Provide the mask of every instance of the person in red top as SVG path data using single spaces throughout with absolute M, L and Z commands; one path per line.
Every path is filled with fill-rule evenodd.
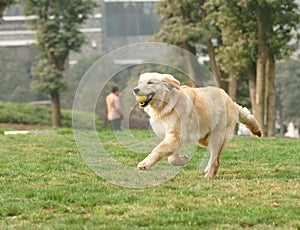
M 119 98 L 120 91 L 119 91 L 118 87 L 114 87 L 113 86 L 112 91 L 106 98 L 107 110 L 107 115 L 108 121 L 110 121 L 113 130 L 121 130 L 121 122 L 124 116 L 123 110 L 122 109 L 120 105 Z

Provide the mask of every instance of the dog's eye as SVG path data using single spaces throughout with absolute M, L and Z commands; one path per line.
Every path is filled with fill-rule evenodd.
M 147 84 L 154 84 L 152 81 L 148 81 Z

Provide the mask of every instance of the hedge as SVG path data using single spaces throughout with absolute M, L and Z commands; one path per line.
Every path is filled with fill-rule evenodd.
M 0 101 L 0 123 L 13 124 L 37 125 L 42 125 L 51 126 L 51 109 L 45 106 L 34 105 L 28 104 L 24 104 L 5 102 Z M 66 128 L 72 128 L 72 110 L 67 110 L 61 109 L 62 117 L 62 126 Z M 88 127 L 87 120 L 89 122 L 92 115 L 84 112 L 78 112 L 81 125 L 82 123 L 82 128 Z M 96 121 L 96 126 L 98 130 L 104 128 L 104 122 L 98 119 Z

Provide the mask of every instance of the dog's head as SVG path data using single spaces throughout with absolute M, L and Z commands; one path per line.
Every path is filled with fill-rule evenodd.
M 136 101 L 139 103 L 140 107 L 145 107 L 149 104 L 152 104 L 157 100 L 163 101 L 164 99 L 171 90 L 180 88 L 180 82 L 173 77 L 173 76 L 169 74 L 151 73 L 143 73 L 145 74 L 141 74 L 139 79 L 138 86 L 134 89 L 134 93 L 136 96 Z

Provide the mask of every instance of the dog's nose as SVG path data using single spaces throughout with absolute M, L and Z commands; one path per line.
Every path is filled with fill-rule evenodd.
M 134 88 L 134 90 L 133 90 L 136 95 L 140 90 L 139 88 L 138 88 Z

